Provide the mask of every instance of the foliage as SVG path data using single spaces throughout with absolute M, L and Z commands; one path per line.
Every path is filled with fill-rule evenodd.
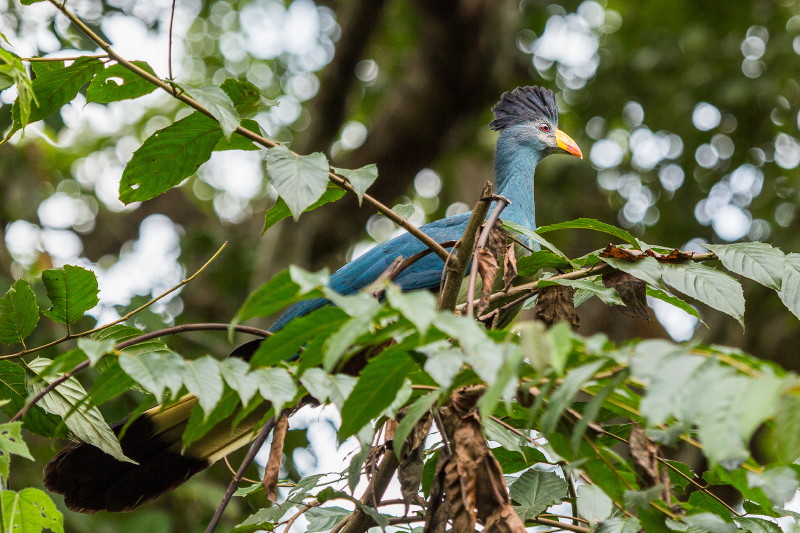
M 327 531 L 352 515 L 350 510 L 327 504 L 339 500 L 384 527 L 394 518 L 368 496 L 361 501 L 354 496 L 359 476 L 379 462 L 368 454 L 395 454 L 407 506 L 424 494 L 435 511 L 445 501 L 449 512 L 413 517 L 431 524 L 501 524 L 515 531 L 534 524 L 554 525 L 553 505 L 572 504 L 576 531 L 738 531 L 776 531 L 775 523 L 764 518 L 793 517 L 784 507 L 799 486 L 795 463 L 800 455 L 800 404 L 797 400 L 798 375 L 735 349 L 712 345 L 634 340 L 618 345 L 602 335 L 582 337 L 560 322 L 547 329 L 539 322 L 521 321 L 505 328 L 493 328 L 493 309 L 477 319 L 440 310 L 428 293 L 404 294 L 388 281 L 349 297 L 336 294 L 327 284 L 327 272 L 311 273 L 295 267 L 279 273 L 250 294 L 231 322 L 267 317 L 294 303 L 322 296 L 336 303 L 298 319 L 263 342 L 250 361 L 187 356 L 157 340 L 136 338 L 140 332 L 110 324 L 79 332 L 72 328 L 45 346 L 25 345 L 43 317 L 69 327 L 81 322 L 98 301 L 98 282 L 92 271 L 72 264 L 14 282 L 0 299 L 0 342 L 21 350 L 0 360 L 0 388 L 4 411 L 18 420 L 0 426 L 0 474 L 7 478 L 13 455 L 30 458 L 19 427 L 53 438 L 65 431 L 128 462 L 102 412 L 125 390 L 138 390 L 138 413 L 155 401 L 170 403 L 189 393 L 199 400 L 182 438 L 187 446 L 217 425 L 269 401 L 274 415 L 308 397 L 337 406 L 341 414 L 340 441 L 355 435 L 362 449 L 341 473 L 337 488 L 327 487 L 319 475 L 295 481 L 285 497 L 243 519 L 233 531 L 271 529 L 305 514 L 309 531 Z M 695 308 L 674 293 L 725 313 L 744 326 L 746 300 L 739 280 L 705 262 L 718 260 L 726 270 L 765 286 L 797 317 L 800 306 L 799 256 L 764 243 L 708 244 L 709 254 L 695 254 L 644 243 L 627 231 L 593 219 L 583 218 L 542 227 L 535 233 L 507 222 L 506 228 L 546 248 L 519 261 L 520 274 L 543 277 L 487 296 L 494 307 L 539 296 L 547 288 L 579 290 L 564 301 L 548 301 L 566 316 L 592 295 L 611 307 L 630 307 L 646 293 L 696 315 Z M 251 84 L 229 79 L 217 86 L 180 87 L 195 103 L 193 112 L 148 136 L 122 173 L 119 199 L 126 203 L 155 199 L 194 174 L 218 150 L 250 150 L 261 131 L 245 118 L 265 102 Z M 145 96 L 151 89 L 121 61 L 109 66 L 93 56 L 53 65 L 31 81 L 20 72 L 17 56 L 5 54 L 1 80 L 16 83 L 19 95 L 13 111 L 15 129 L 52 116 L 87 84 L 90 101 L 106 103 Z M 330 180 L 342 175 L 360 202 L 378 175 L 374 165 L 352 170 L 332 168 L 323 153 L 301 155 L 272 140 L 260 146 L 279 203 L 266 213 L 265 230 L 288 215 L 298 216 L 342 196 Z M 48 496 L 34 487 L 2 491 L 2 527 L 17 531 L 63 530 L 62 516 Z M 540 234 L 565 229 L 598 231 L 624 242 L 580 257 L 569 257 Z M 700 449 L 710 465 L 704 473 L 667 458 L 661 448 L 683 444 Z M 743 512 L 735 511 L 712 490 L 711 486 L 733 487 L 744 498 Z M 642 283 L 632 290 L 607 281 L 609 273 L 623 272 Z M 76 340 L 75 346 L 48 359 L 33 353 Z M 72 375 L 92 364 L 98 370 L 85 387 Z M 433 419 L 445 418 L 437 437 L 427 439 Z M 396 208 L 383 214 L 402 219 L 414 212 Z

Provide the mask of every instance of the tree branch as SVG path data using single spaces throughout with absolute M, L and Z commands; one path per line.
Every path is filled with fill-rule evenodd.
M 368 505 L 375 500 L 380 501 L 392 478 L 396 470 L 399 466 L 399 462 L 393 452 L 387 449 L 376 474 L 373 477 L 365 491 L 361 501 L 363 505 Z M 360 509 L 357 510 L 340 522 L 332 531 L 337 531 L 340 533 L 365 533 L 371 527 L 376 525 L 374 519 Z
M 455 256 L 452 256 L 445 261 L 445 281 L 440 292 L 439 305 L 439 310 L 451 310 L 455 308 L 461 286 L 469 260 L 473 252 L 473 245 L 480 226 L 483 222 L 488 211 L 492 188 L 491 184 L 487 183 L 482 190 L 480 198 L 476 204 L 468 221 L 467 226 L 463 234 Z
M 184 92 L 180 92 L 174 87 L 122 57 L 104 40 L 63 4 L 53 0 L 47 0 L 53 5 L 113 59 L 135 74 L 162 89 L 177 99 L 199 112 L 215 120 L 217 119 L 203 106 Z M 413 235 L 424 244 L 430 248 L 445 261 L 449 253 L 433 239 L 391 209 L 368 194 L 364 194 L 362 200 Z M 266 148 L 277 147 L 277 143 L 241 126 L 237 126 L 234 131 L 240 135 Z M 346 179 L 330 171 L 327 178 L 342 189 L 357 196 L 357 193 Z
M 252 327 L 237 325 L 233 326 L 226 324 L 200 323 L 175 326 L 146 334 L 119 343 L 114 347 L 117 351 L 145 341 L 160 337 L 189 331 L 220 330 L 226 331 L 230 329 L 240 332 L 262 337 L 270 336 L 271 332 Z M 47 384 L 44 388 L 26 403 L 14 416 L 10 421 L 16 421 L 20 419 L 42 398 L 71 377 L 90 366 L 91 360 L 87 359 Z
M 271 417 L 265 424 L 252 444 L 236 473 L 229 484 L 221 501 L 207 527 L 204 533 L 213 533 L 234 493 L 242 480 L 247 469 L 253 461 L 258 452 L 265 442 L 275 425 L 275 417 Z
M 496 201 L 495 209 L 493 211 L 480 232 L 475 248 L 477 250 L 485 248 L 490 234 L 500 215 L 504 209 L 510 202 L 506 198 L 498 197 Z M 466 314 L 469 318 L 473 316 L 474 296 L 478 270 L 478 262 L 476 257 L 472 262 L 467 291 Z

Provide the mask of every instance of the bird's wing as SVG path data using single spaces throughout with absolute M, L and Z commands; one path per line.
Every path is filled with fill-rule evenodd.
M 426 246 L 411 234 L 404 234 L 376 246 L 332 274 L 329 283 L 331 288 L 342 295 L 352 294 L 374 282 L 392 263 L 398 256 L 406 259 L 426 249 Z M 430 253 L 408 267 L 395 278 L 394 282 L 404 290 L 435 289 L 440 284 L 444 262 L 437 255 Z M 460 239 L 471 213 L 464 213 L 435 221 L 419 228 L 439 243 Z M 327 299 L 314 299 L 297 303 L 288 309 L 269 329 L 275 331 L 281 328 L 292 319 L 306 314 L 328 303 Z

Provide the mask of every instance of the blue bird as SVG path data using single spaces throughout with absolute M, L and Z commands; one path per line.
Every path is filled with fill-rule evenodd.
M 91 445 L 79 443 L 63 448 L 46 467 L 44 482 L 49 490 L 64 495 L 66 505 L 72 510 L 87 513 L 128 511 L 176 487 L 226 455 L 250 442 L 268 407 L 257 409 L 233 429 L 229 420 L 221 421 L 204 437 L 182 450 L 181 436 L 197 399 L 188 395 L 173 406 L 152 408 L 129 426 L 121 442 L 123 452 L 137 463 L 120 462 Z M 534 190 L 534 171 L 541 159 L 552 154 L 568 154 L 583 157 L 579 147 L 568 135 L 558 129 L 558 109 L 553 91 L 529 85 L 505 93 L 493 108 L 494 118 L 489 127 L 499 132 L 495 157 L 495 192 L 512 201 L 502 214 L 502 219 L 535 230 Z M 330 288 L 343 295 L 354 293 L 374 282 L 398 256 L 408 258 L 424 250 L 426 246 L 410 234 L 405 234 L 379 245 L 336 271 L 330 278 Z M 404 290 L 436 290 L 442 278 L 443 261 L 434 254 L 429 254 L 400 273 L 393 281 Z M 420 228 L 437 242 L 456 241 L 464 234 L 470 212 L 437 220 Z M 293 304 L 269 329 L 276 332 L 290 321 L 329 303 L 322 298 Z M 246 358 L 253 354 L 258 340 L 237 348 L 231 355 Z

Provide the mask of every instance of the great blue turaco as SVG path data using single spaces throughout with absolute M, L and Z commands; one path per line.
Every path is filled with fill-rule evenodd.
M 85 513 L 129 511 L 176 487 L 231 452 L 247 444 L 254 438 L 267 407 L 256 410 L 233 428 L 229 420 L 221 421 L 204 437 L 182 450 L 181 436 L 197 400 L 192 396 L 186 396 L 172 406 L 154 407 L 130 424 L 121 440 L 123 452 L 137 463 L 121 462 L 97 448 L 85 443 L 72 444 L 60 451 L 46 467 L 44 481 L 49 490 L 63 495 L 68 508 Z M 505 93 L 493 108 L 494 118 L 489 127 L 499 132 L 494 163 L 496 193 L 511 201 L 502 214 L 502 219 L 535 230 L 534 187 L 534 170 L 541 159 L 552 154 L 569 154 L 582 157 L 581 150 L 569 136 L 557 128 L 559 112 L 554 92 L 537 86 L 526 86 Z M 425 245 L 407 233 L 376 246 L 330 276 L 330 287 L 342 294 L 354 293 L 374 282 L 398 256 L 411 257 L 425 249 Z M 434 254 L 429 254 L 400 273 L 393 281 L 404 290 L 438 290 L 442 277 L 443 261 Z M 435 221 L 423 226 L 421 230 L 438 242 L 457 241 L 465 231 L 470 212 Z M 302 301 L 289 308 L 270 328 L 274 333 L 292 320 L 330 303 L 325 299 Z M 248 359 L 256 349 L 258 340 L 238 347 L 230 356 Z

